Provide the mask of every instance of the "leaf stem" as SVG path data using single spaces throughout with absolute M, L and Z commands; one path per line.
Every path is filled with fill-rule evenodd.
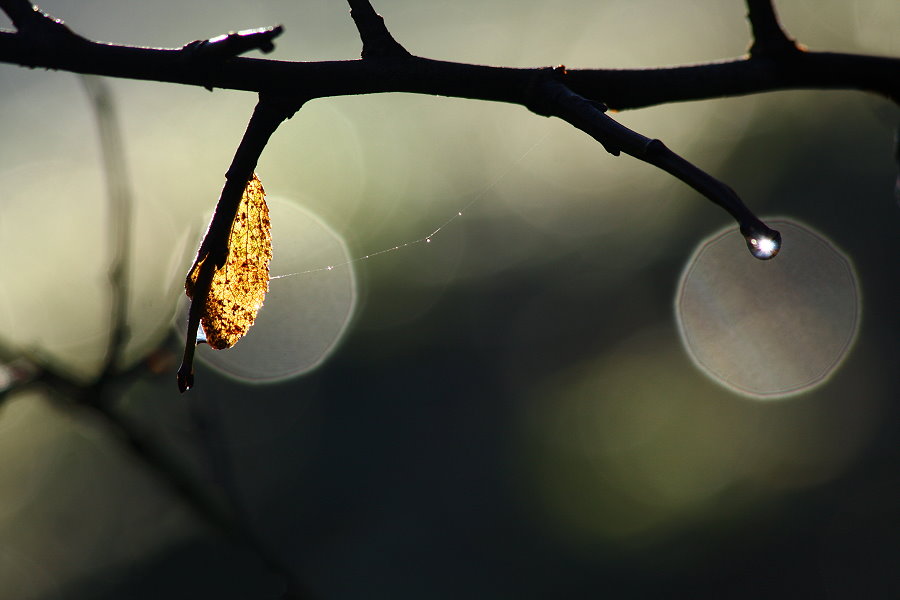
M 245 189 L 254 172 L 261 154 L 271 136 L 282 122 L 292 117 L 304 102 L 271 95 L 260 94 L 260 98 L 256 106 L 231 164 L 226 174 L 226 180 L 208 229 L 199 249 L 189 274 L 199 265 L 199 273 L 193 289 L 182 363 L 177 373 L 178 388 L 182 393 L 193 387 L 193 361 L 202 310 L 206 302 L 215 271 L 225 264 L 229 252 L 228 243 L 233 222 Z

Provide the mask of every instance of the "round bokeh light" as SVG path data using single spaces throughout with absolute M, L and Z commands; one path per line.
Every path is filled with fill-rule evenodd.
M 246 382 L 273 383 L 301 375 L 319 366 L 336 347 L 346 331 L 355 309 L 357 298 L 357 282 L 347 246 L 342 238 L 316 216 L 292 202 L 268 195 L 267 200 L 272 225 L 273 255 L 270 265 L 271 280 L 265 302 L 249 332 L 231 348 L 216 351 L 205 344 L 198 345 L 196 357 L 202 362 L 227 376 Z M 189 301 L 185 297 L 176 322 L 177 329 L 184 335 Z
M 758 398 L 782 398 L 807 391 L 825 382 L 846 356 L 858 331 L 860 319 L 860 292 L 855 272 L 848 258 L 822 235 L 794 221 L 774 219 L 768 222 L 783 235 L 784 248 L 774 260 L 762 261 L 747 259 L 743 237 L 735 227 L 721 231 L 701 243 L 683 271 L 676 296 L 675 311 L 683 344 L 696 364 L 715 381 L 743 395 Z

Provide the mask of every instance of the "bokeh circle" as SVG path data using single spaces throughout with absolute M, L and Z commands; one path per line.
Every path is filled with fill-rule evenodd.
M 855 271 L 849 259 L 821 234 L 795 221 L 784 219 L 768 219 L 768 223 L 783 234 L 784 246 L 779 256 L 770 261 L 755 260 L 748 255 L 744 240 L 736 227 L 720 231 L 700 244 L 682 273 L 675 302 L 676 317 L 684 346 L 697 366 L 714 380 L 738 393 L 755 398 L 783 398 L 810 390 L 826 381 L 845 358 L 857 334 L 860 321 L 860 293 Z
M 198 359 L 215 370 L 240 381 L 255 383 L 273 383 L 289 379 L 315 369 L 333 352 L 346 331 L 354 313 L 357 301 L 357 282 L 348 248 L 342 237 L 315 215 L 293 202 L 274 196 L 267 196 L 272 226 L 273 256 L 270 265 L 271 280 L 265 302 L 249 332 L 231 348 L 216 351 L 201 343 L 196 354 Z M 189 302 L 185 299 L 176 321 L 176 327 L 183 336 Z

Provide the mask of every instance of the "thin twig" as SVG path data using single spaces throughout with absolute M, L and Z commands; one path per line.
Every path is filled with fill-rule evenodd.
M 664 170 L 682 181 L 728 212 L 737 222 L 751 252 L 756 258 L 769 259 L 777 254 L 781 244 L 781 237 L 778 232 L 769 228 L 750 211 L 731 187 L 710 175 L 669 149 L 661 140 L 649 138 L 626 127 L 604 114 L 606 107 L 576 94 L 559 80 L 566 75 L 554 75 L 565 71 L 558 69 L 546 75 L 536 87 L 537 98 L 533 110 L 559 117 L 599 141 L 609 153 L 618 155 L 620 151 Z M 768 240 L 771 245 L 760 248 L 760 240 Z
M 753 36 L 753 42 L 749 50 L 751 57 L 768 57 L 789 55 L 799 51 L 797 44 L 783 30 L 778 20 L 773 4 L 771 0 L 746 0 L 748 11 L 748 18 L 750 22 Z
M 361 54 L 362 59 L 375 58 L 397 57 L 402 58 L 411 56 L 409 52 L 391 35 L 385 24 L 383 17 L 376 12 L 368 0 L 348 0 L 351 16 L 358 30 L 363 46 Z
M 197 281 L 194 286 L 187 327 L 183 360 L 177 374 L 177 381 L 180 392 L 185 392 L 193 386 L 193 359 L 197 342 L 196 338 L 202 312 L 215 271 L 225 264 L 228 256 L 228 241 L 232 225 L 244 191 L 255 170 L 258 160 L 270 137 L 282 122 L 292 116 L 303 105 L 302 101 L 261 94 L 232 162 L 226 174 L 226 180 L 208 230 L 201 244 L 190 272 L 200 265 Z
M 29 0 L 0 0 L 0 8 L 9 16 L 12 21 L 14 26 L 21 32 L 35 25 L 42 18 L 42 14 Z
M 185 45 L 182 50 L 188 51 L 196 60 L 223 60 L 235 57 L 251 50 L 259 50 L 265 53 L 271 53 L 275 48 L 273 40 L 284 32 L 283 26 L 279 25 L 272 27 L 268 27 L 231 32 L 205 40 L 198 40 Z
M 47 49 L 61 44 L 80 45 L 89 41 L 71 31 L 61 19 L 55 18 L 44 12 L 27 0 L 0 0 L 0 9 L 9 16 L 17 30 L 15 35 L 25 47 L 30 47 L 33 53 L 44 53 Z

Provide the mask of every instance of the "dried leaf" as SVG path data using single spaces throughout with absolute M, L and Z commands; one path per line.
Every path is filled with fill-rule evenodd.
M 245 335 L 252 325 L 268 291 L 269 263 L 272 255 L 269 214 L 262 185 L 258 177 L 254 174 L 244 192 L 231 228 L 228 244 L 228 255 L 225 264 L 214 272 L 209 292 L 201 313 L 201 324 L 208 344 L 215 349 L 229 348 Z M 191 299 L 202 266 L 208 255 L 194 265 L 186 281 L 186 293 Z

